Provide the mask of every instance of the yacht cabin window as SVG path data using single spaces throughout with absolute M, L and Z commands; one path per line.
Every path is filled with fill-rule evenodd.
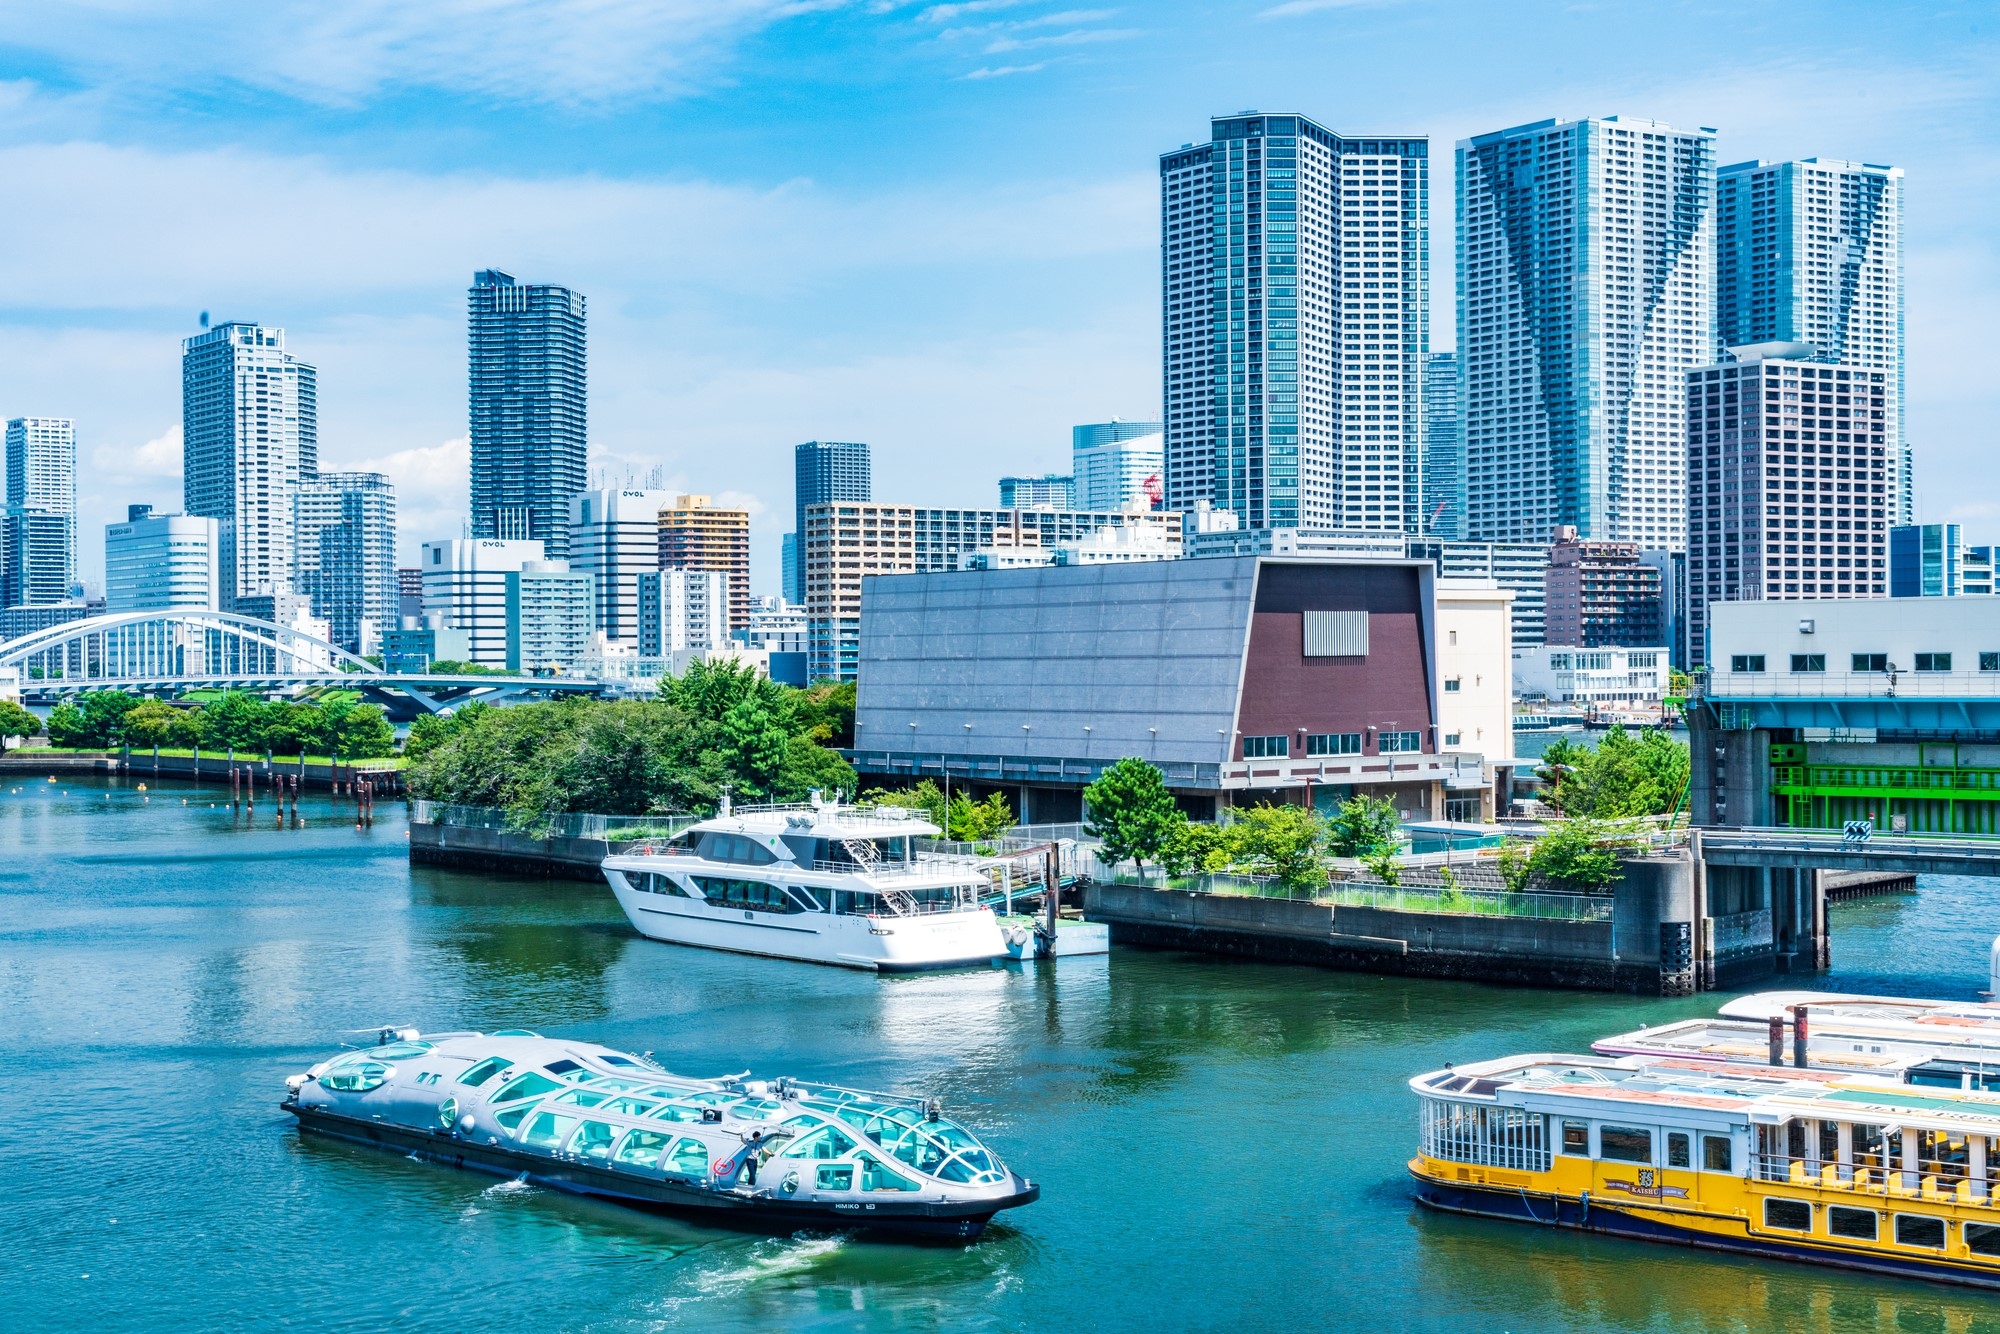
M 1705 1135 L 1703 1139 L 1703 1170 L 1715 1172 L 1730 1172 L 1732 1168 L 1732 1141 L 1728 1136 Z
M 757 839 L 748 835 L 712 832 L 703 836 L 698 855 L 708 860 L 741 864 L 766 865 L 778 860 L 777 855 Z
M 1667 1166 L 1675 1168 L 1691 1168 L 1690 1136 L 1683 1132 L 1669 1132 L 1666 1137 L 1667 1145 Z
M 1645 1129 L 1605 1125 L 1600 1128 L 1600 1156 L 1606 1160 L 1650 1165 L 1652 1161 L 1652 1131 Z

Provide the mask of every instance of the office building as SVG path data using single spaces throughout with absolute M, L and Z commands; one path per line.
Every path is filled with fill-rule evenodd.
M 1546 581 L 1546 642 L 1587 648 L 1649 646 L 1663 643 L 1664 623 L 1660 570 L 1655 566 L 1641 561 L 1636 544 L 1582 540 L 1573 528 L 1559 528 L 1551 550 Z
M 1074 476 L 1050 473 L 1036 477 L 1004 476 L 999 481 L 999 503 L 1001 508 L 1040 508 L 1066 510 L 1076 508 L 1076 480 Z
M 1428 351 L 1428 140 L 1421 136 L 1344 138 L 1301 116 L 1246 114 L 1213 119 L 1210 142 L 1161 155 L 1163 374 L 1167 508 L 1191 512 L 1200 500 L 1237 514 L 1246 528 L 1305 527 L 1416 531 L 1422 355 Z
M 127 522 L 105 526 L 105 602 L 110 613 L 176 609 L 219 610 L 220 585 L 218 520 L 180 514 L 154 515 L 148 505 L 129 506 Z
M 1687 670 L 1690 659 L 1688 637 L 1690 625 L 1689 582 L 1686 551 L 1642 550 L 1638 559 L 1659 571 L 1662 626 L 1662 641 L 1669 649 L 1671 667 Z
M 383 630 L 398 624 L 400 588 L 395 563 L 397 544 L 395 491 L 386 475 L 369 472 L 327 472 L 302 481 L 296 496 L 296 591 L 309 598 L 314 614 L 330 624 L 333 643 L 353 653 L 366 656 L 378 651 Z
M 750 612 L 750 527 L 748 510 L 718 507 L 706 495 L 678 495 L 658 513 L 656 538 L 657 566 L 662 569 L 722 572 L 729 577 L 728 630 L 746 627 Z
M 1688 547 L 1691 665 L 1708 666 L 1707 622 L 1713 603 L 1741 601 L 1887 597 L 1888 509 L 1893 470 L 1883 426 L 1890 374 L 1796 359 L 1797 344 L 1773 344 L 1766 348 L 1737 348 L 1737 361 L 1702 369 L 1687 377 L 1687 401 L 1690 510 Z
M 5 441 L 6 458 L 5 509 L 0 518 L 0 606 L 58 603 L 70 597 L 77 570 L 75 447 L 74 423 L 67 419 L 24 417 L 7 421 Z
M 1892 524 L 1911 524 L 1909 463 L 1904 435 L 1905 345 L 1902 233 L 1904 174 L 1901 168 L 1810 157 L 1795 161 L 1746 161 L 1721 167 L 1717 176 L 1716 304 L 1719 333 L 1724 346 L 1791 342 L 1805 345 L 1808 359 L 1885 374 L 1881 429 L 1896 484 Z
M 0 644 L 43 630 L 104 614 L 107 607 L 102 599 L 69 598 L 55 603 L 24 604 L 0 609 Z M 76 674 L 85 670 L 81 652 L 73 647 L 69 652 L 71 674 Z
M 1161 422 L 1113 420 L 1108 422 L 1073 427 L 1072 469 L 1075 485 L 1074 508 L 1099 511 L 1139 508 L 1159 509 L 1164 501 L 1165 439 Z
M 1889 592 L 1892 597 L 1932 597 L 1991 596 L 1994 590 L 1993 547 L 1966 547 L 1959 524 L 1892 526 L 1889 532 Z
M 1432 352 L 1424 360 L 1422 407 L 1421 520 L 1418 534 L 1442 540 L 1462 540 L 1465 535 L 1466 496 L 1463 428 L 1459 410 L 1459 364 L 1456 352 Z
M 469 660 L 469 639 L 465 632 L 448 627 L 414 624 L 385 630 L 382 635 L 383 671 L 390 673 L 430 674 L 438 663 L 457 664 Z
M 1896 462 L 1896 480 L 1892 506 L 1894 521 L 1898 526 L 1913 526 L 1916 521 L 1914 486 L 1914 448 L 1906 438 L 1894 455 Z
M 595 630 L 593 599 L 595 575 L 570 568 L 565 560 L 529 560 L 504 574 L 507 624 L 505 665 L 509 670 L 531 674 L 551 674 L 565 671 L 586 654 Z
M 781 567 L 780 580 L 782 600 L 796 606 L 803 606 L 803 571 L 797 532 L 786 532 L 781 539 Z
M 1173 555 L 1181 550 L 1181 515 L 1176 512 L 1117 512 L 941 509 L 871 503 L 846 503 L 811 507 L 805 517 L 808 647 L 811 679 L 853 680 L 859 641 L 863 579 L 868 575 L 956 570 L 966 554 L 985 548 L 1034 546 L 1045 549 L 1073 546 L 1102 530 L 1127 529 L 1154 532 Z
M 503 271 L 478 272 L 468 293 L 471 528 L 473 538 L 541 541 L 548 559 L 566 559 L 571 498 L 587 488 L 586 302 L 583 295 L 561 286 L 519 283 Z
M 232 321 L 183 341 L 184 510 L 186 514 L 218 520 L 221 598 L 224 609 L 234 609 L 238 597 L 292 590 L 295 572 L 294 500 L 301 482 L 317 475 L 316 369 L 286 352 L 284 330 Z
M 424 619 L 467 634 L 465 660 L 486 667 L 503 668 L 508 665 L 510 650 L 509 597 L 508 574 L 519 572 L 525 563 L 543 560 L 541 544 L 529 540 L 449 539 L 423 543 L 421 560 Z
M 236 614 L 277 626 L 300 629 L 316 637 L 330 642 L 331 625 L 328 619 L 314 615 L 310 596 L 286 588 L 276 589 L 265 586 L 247 593 L 240 594 L 233 609 Z
M 1664 647 L 1602 647 L 1555 644 L 1516 651 L 1513 666 L 1516 692 L 1523 698 L 1545 700 L 1553 704 L 1660 706 L 1670 684 L 1668 654 Z
M 1458 331 L 1470 538 L 1506 542 L 1545 541 L 1558 526 L 1573 526 L 1585 537 L 1677 551 L 1687 542 L 1683 390 L 1686 372 L 1717 360 L 1711 285 L 1714 187 L 1713 131 L 1682 132 L 1656 121 L 1613 117 L 1537 122 L 1463 140 L 1457 145 Z
M 585 491 L 569 498 L 569 567 L 592 576 L 595 628 L 611 643 L 633 646 L 639 641 L 639 575 L 660 568 L 661 512 L 676 500 L 671 492 L 614 488 Z
M 794 570 L 797 596 L 786 599 L 803 604 L 806 598 L 807 560 L 804 542 L 806 510 L 813 505 L 872 501 L 872 475 L 869 445 L 856 442 L 808 441 L 795 447 L 795 519 Z
M 805 653 L 807 645 L 807 623 L 804 608 L 780 599 L 766 597 L 753 600 L 748 625 L 732 634 L 734 639 L 750 647 L 764 649 L 774 653 Z
M 1026 822 L 1078 820 L 1082 788 L 1123 756 L 1155 763 L 1184 806 L 1208 815 L 1219 807 L 1287 800 L 1329 808 L 1355 794 L 1386 797 L 1410 820 L 1490 815 L 1493 770 L 1469 746 L 1477 727 L 1502 763 L 1511 758 L 1504 591 L 1455 588 L 1450 613 L 1428 562 L 1303 560 L 1238 557 L 984 572 L 946 572 L 868 581 L 864 595 L 853 763 L 862 773 L 910 781 L 943 764 L 954 779 L 998 786 Z M 1485 701 L 1484 716 L 1460 708 L 1447 731 L 1439 701 L 1447 693 Z M 1473 616 L 1488 618 L 1486 632 L 1472 633 Z
M 638 576 L 638 616 L 637 651 L 641 657 L 668 657 L 688 649 L 720 650 L 730 644 L 729 610 L 731 591 L 729 574 L 721 570 L 679 568 L 654 570 Z
M 396 571 L 398 594 L 398 623 L 402 624 L 421 619 L 423 612 L 422 602 L 423 586 L 421 567 L 398 567 Z

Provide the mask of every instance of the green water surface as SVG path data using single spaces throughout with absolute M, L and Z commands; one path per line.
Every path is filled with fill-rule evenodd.
M 1673 1002 L 1396 979 L 1123 949 L 1102 960 L 891 978 L 685 949 L 637 939 L 602 886 L 411 869 L 398 807 L 358 832 L 349 806 L 309 796 L 302 828 L 232 813 L 220 789 L 14 778 L 0 792 L 0 1250 L 0 1326 L 10 1330 L 416 1329 L 445 1331 L 820 1330 L 1507 1330 L 2000 1330 L 2000 1300 L 1964 1291 L 1429 1214 L 1414 1207 L 1403 1167 L 1415 1135 L 1412 1072 L 1524 1050 L 1583 1050 L 1593 1037 L 1708 1009 L 1719 997 Z M 934 1094 L 1045 1192 L 965 1249 L 920 1248 L 823 1236 L 749 1238 L 299 1136 L 279 1106 L 284 1078 L 334 1050 L 345 1032 L 392 1023 L 430 1029 L 526 1027 L 650 1051 L 677 1072 L 781 1074 Z M 1916 897 L 1836 907 L 1833 986 L 1971 998 L 1983 985 L 1999 882 L 1934 879 Z

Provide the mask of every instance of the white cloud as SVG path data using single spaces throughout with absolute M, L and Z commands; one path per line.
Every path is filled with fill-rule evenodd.
M 582 105 L 679 94 L 701 84 L 739 38 L 803 14 L 843 7 L 849 0 L 406 0 L 347 0 L 337 5 L 308 0 L 268 0 L 249 6 L 226 0 L 127 0 L 113 4 L 26 7 L 10 15 L 9 46 L 46 53 L 107 83 L 183 88 L 234 81 L 327 105 L 353 104 L 390 88 L 421 87 L 499 99 Z
M 93 490 L 99 490 L 107 483 L 115 485 L 169 481 L 177 485 L 183 477 L 183 427 L 176 423 L 160 434 L 136 446 L 101 444 L 90 448 L 90 470 L 80 484 L 87 482 Z
M 995 67 L 982 67 L 968 73 L 962 77 L 969 80 L 977 80 L 1006 77 L 1014 75 L 1039 72 L 1047 67 L 1046 61 L 1023 65 L 1006 65 Z
M 1021 38 L 1001 37 L 984 46 L 985 53 L 994 54 L 1052 46 L 1073 46 L 1127 40 L 1141 35 L 1142 29 L 1100 29 L 1076 29 L 1063 33 Z
M 1399 2 L 1399 0 L 1285 0 L 1285 2 L 1258 12 L 1258 18 L 1281 18 L 1339 9 L 1381 7 Z

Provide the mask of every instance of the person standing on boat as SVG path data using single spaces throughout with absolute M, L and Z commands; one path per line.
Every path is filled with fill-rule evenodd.
M 759 1165 L 759 1153 L 764 1138 L 762 1130 L 753 1132 L 748 1144 L 749 1146 L 744 1159 L 744 1167 L 747 1177 L 747 1184 L 753 1187 L 756 1185 L 757 1173 Z

